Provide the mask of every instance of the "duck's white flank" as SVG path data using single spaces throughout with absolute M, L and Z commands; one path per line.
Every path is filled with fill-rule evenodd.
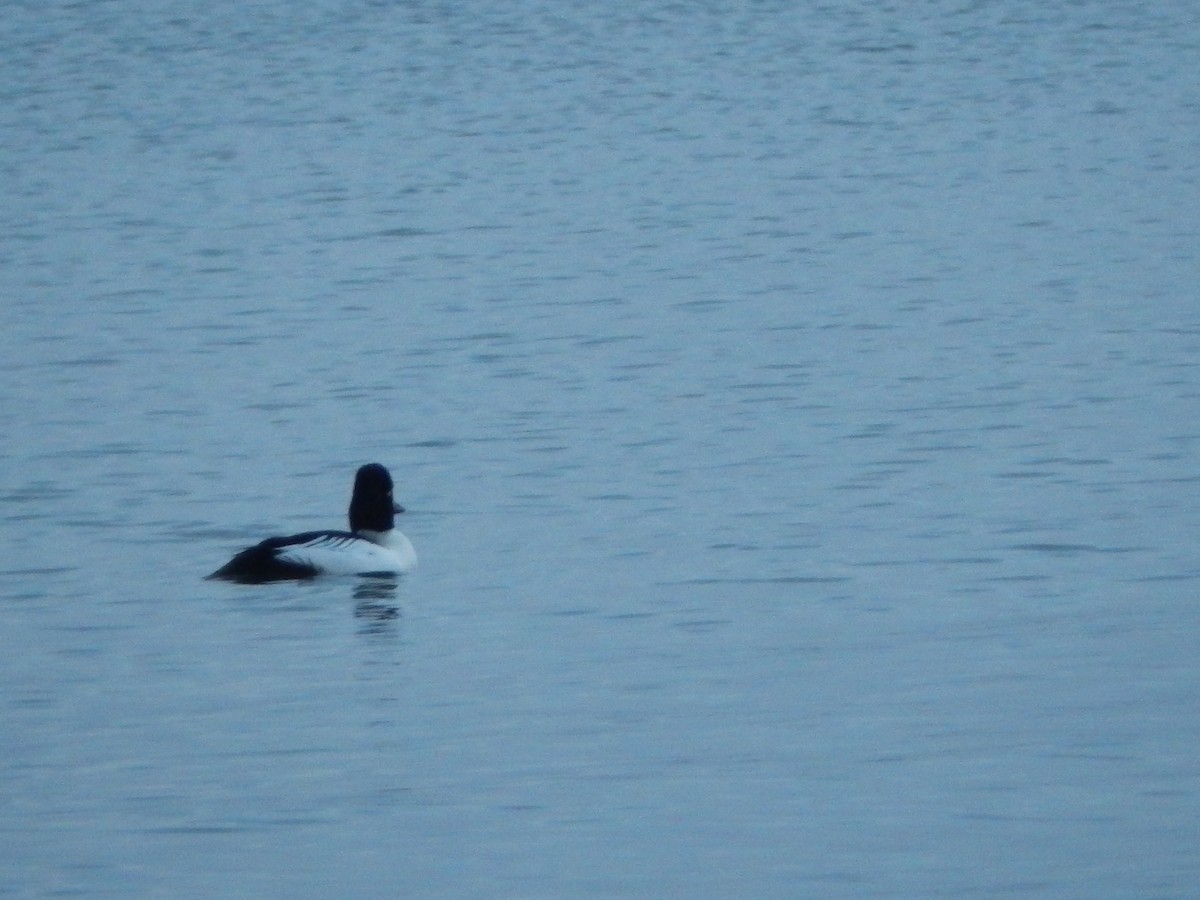
M 417 564 L 416 552 L 408 538 L 397 530 L 393 529 L 385 532 L 361 531 L 353 535 L 341 533 L 322 535 L 304 543 L 283 546 L 276 550 L 276 558 L 282 563 L 308 567 L 322 574 L 339 575 L 402 574 L 413 570 Z

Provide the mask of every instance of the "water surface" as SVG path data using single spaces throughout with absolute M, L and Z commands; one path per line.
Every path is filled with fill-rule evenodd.
M 98 3 L 15 5 L 4 16 L 0 124 L 0 368 L 0 617 L 0 892 L 17 896 L 774 896 L 1189 897 L 1200 876 L 1197 615 L 1198 180 L 1197 25 L 1191 4 L 928 4 L 919 9 L 781 3 L 599 6 L 261 2 L 173 9 Z M 245 588 L 201 580 L 233 551 L 266 535 L 342 525 L 354 467 L 374 459 L 391 466 L 422 568 L 399 582 L 332 581 Z

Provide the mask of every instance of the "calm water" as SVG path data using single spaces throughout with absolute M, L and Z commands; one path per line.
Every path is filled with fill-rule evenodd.
M 0 895 L 111 897 L 1191 897 L 1200 878 L 1200 562 L 1197 557 L 1200 364 L 1200 26 L 1193 3 L 997 3 L 491 4 L 467 3 L 8 3 L 0 22 L 0 369 Z M 268 534 L 342 525 L 354 467 L 372 459 L 391 466 L 423 567 L 398 583 L 344 581 L 248 588 L 202 581 L 233 550 Z

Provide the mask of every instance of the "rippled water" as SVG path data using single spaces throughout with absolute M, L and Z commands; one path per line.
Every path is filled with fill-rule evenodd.
M 0 723 L 0 894 L 19 896 L 1190 896 L 1200 876 L 1198 526 L 1200 30 L 1191 3 L 1051 5 L 1015 2 L 917 5 L 413 3 L 8 4 L 0 28 L 0 370 Z M 371 459 L 391 466 L 423 567 L 402 581 L 236 587 L 201 580 L 235 549 L 268 534 L 342 525 L 354 467 Z

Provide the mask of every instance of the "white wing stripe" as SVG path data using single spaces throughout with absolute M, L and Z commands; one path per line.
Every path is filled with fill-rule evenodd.
M 355 537 L 330 536 L 326 535 L 303 544 L 282 547 L 277 552 L 277 559 L 310 567 L 328 574 L 358 574 L 370 572 L 403 571 L 408 567 L 396 554 L 367 540 Z

